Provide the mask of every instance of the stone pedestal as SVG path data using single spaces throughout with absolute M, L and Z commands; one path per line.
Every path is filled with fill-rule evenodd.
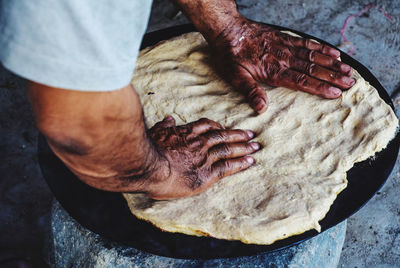
M 341 252 L 345 237 L 346 229 L 346 221 L 328 230 L 321 234 L 298 245 L 277 252 L 269 253 L 263 253 L 246 257 L 217 259 L 209 260 L 193 260 L 177 259 L 158 256 L 112 242 L 84 228 L 72 218 L 68 214 L 60 205 L 56 200 L 52 209 L 52 237 L 50 243 L 49 259 L 52 267 L 147 267 L 266 267 L 305 267 L 309 268 L 316 267 L 336 267 L 339 261 Z

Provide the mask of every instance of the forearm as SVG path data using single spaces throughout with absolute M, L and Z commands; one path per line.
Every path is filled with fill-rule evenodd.
M 149 182 L 148 175 L 155 169 L 160 157 L 152 144 L 147 137 L 142 114 L 142 108 L 137 94 L 130 86 L 116 91 L 100 93 L 81 92 L 49 88 L 31 82 L 29 89 L 29 98 L 32 104 L 39 129 L 46 137 L 50 146 L 57 156 L 84 182 L 96 188 L 109 191 L 145 191 Z
M 237 24 L 244 19 L 237 10 L 236 3 L 232 0 L 223 0 L 219 1 L 211 0 L 199 0 L 195 1 L 191 0 L 172 0 L 185 14 L 193 23 L 197 29 L 201 32 L 208 42 L 212 42 L 226 29 L 233 27 L 237 27 Z

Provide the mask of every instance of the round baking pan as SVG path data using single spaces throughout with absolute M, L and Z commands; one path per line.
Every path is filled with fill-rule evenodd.
M 84 227 L 113 241 L 153 254 L 170 257 L 192 259 L 207 259 L 246 256 L 258 253 L 276 251 L 297 244 L 318 234 L 314 229 L 299 235 L 290 237 L 265 246 L 246 244 L 236 241 L 221 240 L 209 237 L 199 237 L 161 231 L 149 223 L 138 219 L 132 215 L 125 200 L 120 193 L 105 192 L 91 187 L 83 183 L 73 174 L 67 168 L 51 151 L 42 135 L 39 135 L 38 154 L 40 166 L 44 177 L 57 200 L 68 213 Z M 384 184 L 395 164 L 399 149 L 400 135 L 398 134 L 389 144 L 387 148 L 376 154 L 375 157 L 356 164 L 352 169 L 347 172 L 348 182 L 347 188 L 339 194 L 325 218 L 320 221 L 322 232 L 343 221 L 361 208 Z M 192 31 L 196 31 L 193 25 L 181 25 L 146 34 L 142 42 L 142 48 L 153 45 L 160 41 Z M 342 52 L 342 61 L 352 66 L 371 84 L 378 90 L 380 96 L 393 108 L 391 100 L 384 88 L 366 67 L 346 54 Z M 269 25 L 281 30 L 289 30 L 306 38 L 311 38 L 328 45 L 333 46 L 318 38 L 290 29 L 273 25 Z

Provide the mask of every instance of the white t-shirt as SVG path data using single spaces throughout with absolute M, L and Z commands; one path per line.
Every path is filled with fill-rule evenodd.
M 4 67 L 24 78 L 50 86 L 75 90 L 90 91 L 105 91 L 118 89 L 127 85 L 130 81 L 135 64 L 142 38 L 146 28 L 151 8 L 152 1 L 148 0 L 6 0 L 0 0 L 0 60 Z

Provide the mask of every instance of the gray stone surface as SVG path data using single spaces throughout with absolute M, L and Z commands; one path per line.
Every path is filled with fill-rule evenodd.
M 0 261 L 14 254 L 36 260 L 41 258 L 44 247 L 45 235 L 49 233 L 50 221 L 50 211 L 52 196 L 47 186 L 42 179 L 36 156 L 36 142 L 37 132 L 24 94 L 22 82 L 0 67 L 0 234 Z M 400 267 L 400 199 L 397 195 L 400 191 L 400 178 L 399 165 L 397 164 L 384 188 L 363 208 L 349 219 L 344 248 L 339 266 L 346 267 Z M 344 0 L 320 1 L 304 0 L 282 1 L 272 0 L 266 1 L 238 0 L 239 8 L 242 13 L 252 19 L 293 28 L 319 37 L 339 46 L 342 42 L 339 32 L 347 16 L 358 12 L 371 1 L 356 0 L 348 1 Z M 400 23 L 400 1 L 384 0 L 380 1 L 372 0 L 387 11 L 394 18 L 391 23 L 376 9 L 372 9 L 364 16 L 355 19 L 350 22 L 346 35 L 355 46 L 355 58 L 372 70 L 389 93 L 396 97 L 396 92 L 400 91 L 400 45 L 399 41 Z M 149 26 L 149 31 L 187 22 L 183 15 L 166 0 L 155 0 Z
M 111 242 L 88 230 L 83 227 L 72 218 L 68 214 L 59 204 L 58 202 L 54 202 L 51 221 L 53 241 L 54 249 L 49 251 L 50 254 L 49 259 L 53 267 L 150 267 L 289 267 L 293 268 L 302 267 L 307 267 L 311 268 L 316 267 L 335 268 L 338 264 L 346 232 L 346 221 L 328 230 L 319 235 L 300 244 L 277 252 L 269 253 L 263 253 L 252 256 L 207 260 L 193 260 L 177 259 L 158 256 Z
M 36 263 L 40 263 L 42 252 L 44 237 L 49 232 L 50 212 L 52 196 L 41 175 L 40 169 L 37 162 L 36 149 L 37 131 L 34 124 L 32 115 L 23 90 L 23 82 L 0 67 L 0 261 L 14 256 L 23 257 Z

